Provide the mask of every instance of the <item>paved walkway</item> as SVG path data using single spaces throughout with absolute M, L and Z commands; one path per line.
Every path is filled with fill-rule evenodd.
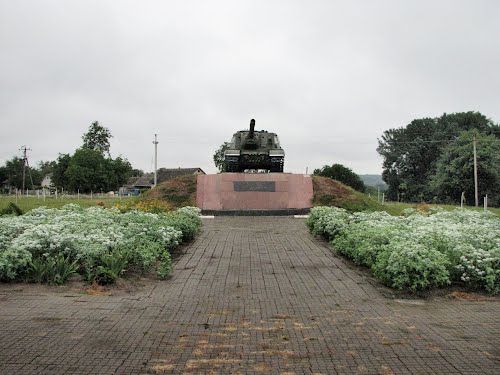
M 302 219 L 249 217 L 205 219 L 203 232 L 176 262 L 172 279 L 165 281 L 149 281 L 136 292 L 119 292 L 111 296 L 90 296 L 70 289 L 25 285 L 0 285 L 0 374 L 144 374 L 148 373 L 229 374 L 490 374 L 500 373 L 500 303 L 496 301 L 470 302 L 443 298 L 426 301 L 400 301 L 386 298 L 358 272 L 333 255 L 324 242 L 311 238 Z

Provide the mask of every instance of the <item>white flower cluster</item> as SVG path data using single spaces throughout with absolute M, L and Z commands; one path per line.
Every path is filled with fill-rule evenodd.
M 350 257 L 357 263 L 372 266 L 380 260 L 382 251 L 387 259 L 389 249 L 401 251 L 407 255 L 405 267 L 413 268 L 417 272 L 428 272 L 424 266 L 430 262 L 440 259 L 449 271 L 450 282 L 462 282 L 485 289 L 491 293 L 498 293 L 500 289 L 500 218 L 493 213 L 459 209 L 452 211 L 436 210 L 426 215 L 420 214 L 415 210 L 405 210 L 403 217 L 393 217 L 384 212 L 348 214 L 345 210 L 328 207 L 318 207 L 312 209 L 307 223 L 313 234 L 320 235 L 328 239 L 340 253 Z M 419 251 L 418 264 L 413 264 L 409 261 L 415 256 L 411 251 Z M 418 248 L 412 245 L 419 244 Z M 445 257 L 440 257 L 438 253 Z
M 182 231 L 171 225 L 172 215 L 160 215 L 138 211 L 133 211 L 123 214 L 117 209 L 109 209 L 98 207 L 83 209 L 79 205 L 71 204 L 59 209 L 37 208 L 22 216 L 0 218 L 0 279 L 13 279 L 20 268 L 24 267 L 35 257 L 62 255 L 77 260 L 91 260 L 109 252 L 118 247 L 125 248 L 143 248 L 147 250 L 147 246 L 137 246 L 137 244 L 157 243 L 165 250 L 174 248 L 181 240 L 183 235 Z M 183 214 L 198 215 L 195 209 L 184 209 Z

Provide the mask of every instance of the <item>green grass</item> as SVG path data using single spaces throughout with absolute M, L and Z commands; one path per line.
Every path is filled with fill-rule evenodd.
M 453 210 L 461 206 L 438 204 L 417 204 L 394 202 L 386 202 L 382 204 L 372 197 L 360 192 L 356 191 L 350 187 L 332 179 L 318 176 L 312 176 L 314 193 L 313 202 L 313 206 L 334 206 L 343 208 L 350 212 L 363 211 L 373 212 L 374 211 L 385 211 L 394 216 L 399 216 L 406 208 L 412 208 L 424 211 L 428 211 L 432 207 L 440 207 L 448 211 Z M 488 210 L 500 216 L 500 208 L 488 208 Z M 481 207 L 471 207 L 467 206 L 466 209 L 481 211 L 485 210 Z
M 386 202 L 380 207 L 384 210 L 390 214 L 396 216 L 401 215 L 404 210 L 408 208 L 421 209 L 426 210 L 431 207 L 438 207 L 443 209 L 447 211 L 450 211 L 461 207 L 458 205 L 434 204 L 428 204 L 424 203 L 420 204 L 413 203 L 391 202 Z M 482 207 L 465 206 L 464 208 L 476 211 L 484 211 L 484 208 Z M 489 206 L 488 211 L 492 212 L 500 216 L 500 208 L 490 207 Z
M 65 205 L 71 203 L 77 204 L 85 208 L 95 206 L 100 202 L 104 203 L 105 207 L 111 207 L 118 203 L 123 203 L 127 202 L 132 198 L 124 197 L 121 199 L 113 197 L 94 197 L 93 199 L 80 197 L 80 199 L 66 197 L 62 198 L 48 197 L 44 200 L 41 196 L 39 199 L 36 197 L 18 197 L 17 202 L 15 196 L 0 196 L 0 210 L 6 208 L 10 201 L 18 205 L 22 210 L 25 213 L 35 208 L 43 206 L 51 208 L 60 208 Z

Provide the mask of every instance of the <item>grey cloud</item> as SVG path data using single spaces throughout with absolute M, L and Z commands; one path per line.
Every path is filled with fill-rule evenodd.
M 1 129 L 0 160 L 11 157 L 23 143 L 31 146 L 33 159 L 54 159 L 58 152 L 71 152 L 81 144 L 81 136 L 92 121 L 98 120 L 113 131 L 112 155 L 125 155 L 135 167 L 151 170 L 152 142 L 155 133 L 159 134 L 159 166 L 198 166 L 213 173 L 212 154 L 219 145 L 230 138 L 233 132 L 247 126 L 250 118 L 257 119 L 257 127 L 278 132 L 287 154 L 286 170 L 300 172 L 334 162 L 341 162 L 359 173 L 379 173 L 382 163 L 376 152 L 377 139 L 385 129 L 405 125 L 415 117 L 438 116 L 445 112 L 478 110 L 498 122 L 500 117 L 496 91 L 500 84 L 500 27 L 496 19 L 500 9 L 498 1 L 451 1 L 369 1 L 349 2 L 327 1 L 146 1 L 5 1 L 0 4 L 0 123 Z

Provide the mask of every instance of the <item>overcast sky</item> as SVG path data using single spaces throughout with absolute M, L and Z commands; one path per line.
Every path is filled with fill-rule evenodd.
M 381 159 L 376 152 L 377 140 L 384 130 L 405 125 L 415 118 L 440 116 L 443 112 L 478 111 L 500 123 L 500 1 L 438 1 L 374 1 L 290 1 L 255 0 L 199 1 L 84 1 L 0 0 L 0 164 L 20 153 L 20 146 L 29 145 L 31 165 L 40 160 L 53 160 L 61 153 L 71 153 L 82 144 L 82 136 L 93 121 L 98 121 L 112 131 L 111 156 L 124 155 L 136 169 L 153 170 L 154 134 L 158 133 L 158 167 L 200 167 L 210 174 L 216 172 L 212 159 L 213 152 L 236 131 L 247 128 L 251 118 L 256 118 L 256 128 L 276 132 L 286 153 L 285 172 L 302 173 L 327 164 L 342 163 L 360 174 L 381 172 Z

